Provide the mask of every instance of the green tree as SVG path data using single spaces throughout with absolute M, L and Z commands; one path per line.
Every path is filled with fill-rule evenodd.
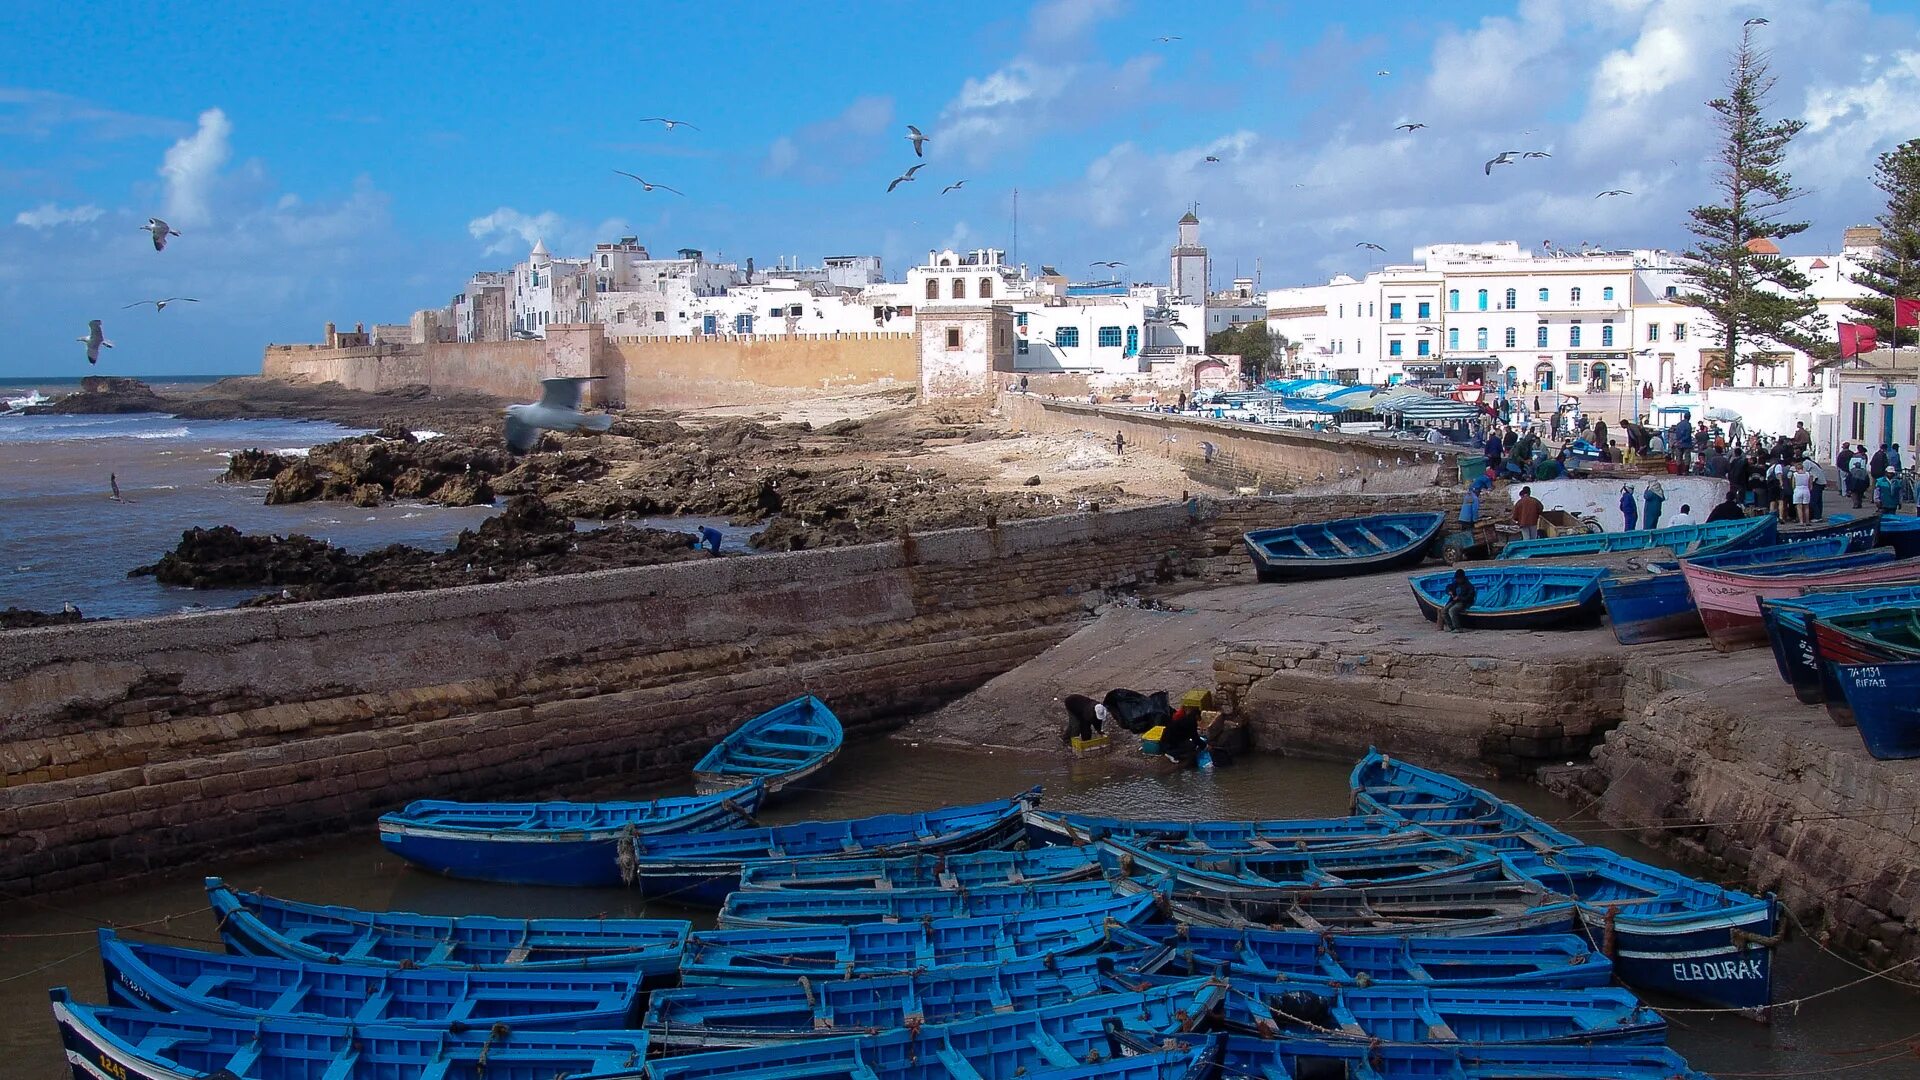
M 1709 102 L 1722 138 L 1714 183 L 1721 201 L 1690 210 L 1688 227 L 1698 240 L 1685 255 L 1685 301 L 1708 312 L 1710 330 L 1722 354 L 1713 374 L 1727 378 L 1742 359 L 1741 348 L 1750 347 L 1743 361 L 1757 368 L 1771 363 L 1762 350 L 1790 347 L 1821 357 L 1834 352 L 1827 321 L 1808 292 L 1810 281 L 1782 255 L 1756 252 L 1749 246 L 1756 240 L 1781 240 L 1806 230 L 1810 223 L 1785 220 L 1787 206 L 1803 195 L 1782 165 L 1787 145 L 1806 125 L 1798 119 L 1767 120 L 1763 113 L 1774 85 L 1767 54 L 1755 47 L 1753 27 L 1745 28 L 1726 81 L 1727 95 Z
M 1885 346 L 1900 344 L 1920 343 L 1920 327 L 1895 328 L 1893 298 L 1920 298 L 1920 139 L 1912 139 L 1878 157 L 1874 181 L 1887 194 L 1887 210 L 1875 219 L 1881 228 L 1881 246 L 1875 255 L 1863 261 L 1860 270 L 1851 279 L 1876 295 L 1850 301 L 1850 307 L 1877 330 L 1878 340 Z
M 1206 351 L 1210 354 L 1240 356 L 1243 376 L 1252 384 L 1264 381 L 1266 369 L 1273 357 L 1273 344 L 1265 321 L 1253 321 L 1220 331 L 1206 338 Z

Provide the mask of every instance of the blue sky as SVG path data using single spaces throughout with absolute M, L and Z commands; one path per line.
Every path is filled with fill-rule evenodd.
M 1197 202 L 1220 282 L 1260 261 L 1269 287 L 1368 269 L 1359 241 L 1382 243 L 1397 260 L 1425 242 L 1492 239 L 1683 247 L 1682 212 L 1707 197 L 1708 112 L 1742 19 L 1765 13 L 1764 41 L 1781 46 L 1774 112 L 1810 120 L 1791 159 L 1813 229 L 1790 250 L 1823 250 L 1880 207 L 1867 178 L 1874 152 L 1920 134 L 1920 17 L 1912 3 L 1816 0 L 1790 5 L 1701 0 L 1339 5 L 1272 2 L 1196 5 L 1060 0 L 1031 4 L 648 4 L 539 9 L 526 5 L 16 3 L 0 8 L 0 302 L 11 316 L 0 376 L 88 374 L 76 336 L 97 316 L 115 342 L 101 373 L 212 373 L 256 370 L 262 343 L 313 340 L 323 322 L 403 321 L 414 308 L 443 305 L 471 270 L 509 266 L 540 235 L 558 256 L 631 232 L 658 253 L 689 245 L 736 260 L 878 252 L 896 277 L 931 246 L 1009 245 L 1012 189 L 1020 189 L 1019 258 L 1083 275 L 1090 259 L 1124 259 L 1132 279 L 1164 281 L 1173 220 Z M 888 196 L 886 182 L 913 161 L 905 123 L 934 136 L 919 180 Z M 168 217 L 184 235 L 158 255 L 137 227 L 150 213 Z M 1480 162 L 1516 147 L 1554 154 L 1485 177 Z M 158 313 L 120 305 L 170 294 L 202 299 Z M 611 171 L 622 168 L 687 192 L 647 194 Z M 637 123 L 651 114 L 685 118 L 697 131 Z M 1593 193 L 1618 186 L 1636 195 L 1597 202 Z

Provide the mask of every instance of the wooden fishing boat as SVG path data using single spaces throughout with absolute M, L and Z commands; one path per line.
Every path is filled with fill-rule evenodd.
M 1501 1044 L 1662 1045 L 1666 1037 L 1666 1021 L 1627 990 L 1609 987 L 1579 990 L 1486 990 L 1408 986 L 1311 990 L 1286 982 L 1261 983 L 1236 977 L 1223 1013 L 1226 1027 L 1266 1037 L 1336 1042 L 1347 1040 L 1417 1044 Z
M 1104 879 L 1040 885 L 1003 885 L 964 889 L 939 887 L 832 890 L 766 890 L 733 892 L 719 911 L 717 925 L 722 929 L 731 929 L 821 924 L 846 925 L 875 922 L 1010 915 L 1025 912 L 1083 908 L 1114 896 L 1112 888 Z
M 204 1080 L 215 1077 L 255 1080 L 366 1077 L 485 1077 L 489 1080 L 644 1080 L 648 1039 L 643 1031 L 549 1031 L 510 1025 L 480 1024 L 434 1029 L 260 1017 L 230 1017 L 194 1012 L 163 1012 L 81 1004 L 62 986 L 49 991 L 66 1056 L 77 1080 Z
M 773 929 L 707 931 L 694 933 L 681 966 L 682 985 L 776 982 L 791 985 L 797 977 L 825 980 L 894 975 L 957 965 L 1002 963 L 1082 952 L 1099 946 L 1113 929 L 1141 924 L 1154 917 L 1165 897 L 1143 888 L 1128 896 L 1115 896 L 1083 908 L 1019 913 L 1008 917 L 937 919 L 922 924 L 874 923 L 851 926 L 810 926 Z
M 1097 1061 L 1116 1054 L 1108 1036 L 1108 1021 L 1117 1021 L 1142 1038 L 1153 1039 L 1195 1030 L 1215 1014 L 1230 989 L 1223 980 L 1201 979 L 1130 993 L 1102 993 L 1034 1009 L 975 1017 L 950 1023 L 903 1026 L 876 1033 L 825 1039 L 782 1040 L 758 1046 L 654 1059 L 649 1066 L 650 1080 L 730 1080 L 741 1077 L 844 1076 L 872 1080 L 915 1080 L 948 1075 L 950 1067 L 968 1070 L 954 1075 L 980 1077 L 1024 1077 L 1038 1070 Z
M 1778 531 L 1778 543 L 1787 545 L 1833 539 L 1844 540 L 1843 552 L 1868 550 L 1881 544 L 1881 515 L 1875 511 L 1856 514 L 1846 513 L 1829 515 L 1824 521 L 1807 525 L 1782 525 Z
M 1899 662 L 1866 665 L 1834 664 L 1835 673 L 1866 748 L 1878 760 L 1900 760 L 1920 757 L 1920 661 L 1904 660 Z
M 1704 636 L 1705 630 L 1684 577 L 1675 565 L 1673 570 L 1636 578 L 1602 580 L 1601 595 L 1613 633 L 1622 645 Z M 1827 535 L 1786 540 L 1784 530 L 1781 544 L 1742 549 L 1697 558 L 1696 562 L 1719 569 L 1752 569 L 1845 554 L 1858 535 Z M 1866 535 L 1870 540 L 1875 530 L 1869 526 Z
M 1305 890 L 1246 891 L 1233 894 L 1191 891 L 1176 885 L 1172 905 L 1176 919 L 1201 926 L 1294 928 L 1334 934 L 1400 936 L 1414 933 L 1459 936 L 1513 933 L 1554 933 L 1575 930 L 1580 918 L 1576 906 L 1535 883 L 1510 877 L 1498 880 L 1399 885 L 1347 886 Z M 1131 878 L 1114 878 L 1115 888 L 1122 893 L 1156 888 L 1153 883 Z
M 1680 558 L 1745 548 L 1777 543 L 1779 521 L 1769 514 L 1753 518 L 1696 524 L 1649 530 L 1635 530 L 1518 540 L 1507 544 L 1498 557 L 1503 560 L 1529 559 L 1670 548 Z
M 320 963 L 465 970 L 552 971 L 588 970 L 630 972 L 649 977 L 670 974 L 678 967 L 691 927 L 687 921 L 670 919 L 525 919 L 472 915 L 449 917 L 304 904 L 228 888 L 220 878 L 206 878 L 207 895 L 224 943 L 238 953 Z
M 1129 845 L 1117 839 L 1102 842 L 1110 853 L 1105 860 L 1115 873 L 1169 877 L 1180 893 L 1201 893 L 1232 897 L 1317 889 L 1333 886 L 1404 884 L 1484 879 L 1501 876 L 1502 866 L 1496 854 L 1458 842 L 1430 839 L 1335 851 L 1248 851 L 1241 849 L 1194 852 Z
M 1902 586 L 1895 585 L 1836 589 L 1816 589 L 1796 598 L 1770 598 L 1760 602 L 1762 618 L 1776 662 L 1783 679 L 1792 686 L 1798 699 L 1806 705 L 1820 704 L 1824 699 L 1820 669 L 1813 652 L 1809 622 L 1811 617 L 1876 607 L 1920 605 L 1920 585 Z
M 1519 1077 L 1559 1080 L 1712 1080 L 1692 1070 L 1678 1054 L 1663 1046 L 1609 1045 L 1410 1043 L 1371 1044 L 1363 1040 L 1270 1039 L 1236 1034 L 1218 1039 L 1220 1077 L 1300 1078 L 1319 1077 L 1377 1080 L 1512 1080 Z
M 1455 937 L 1418 933 L 1402 935 L 1330 935 L 1313 931 L 1248 927 L 1226 928 L 1147 922 L 1110 930 L 1108 947 L 1139 957 L 1119 964 L 1124 972 L 1140 976 L 1181 978 L 1211 975 L 1307 987 L 1442 986 L 1488 989 L 1572 989 L 1605 985 L 1612 979 L 1612 963 L 1579 934 L 1515 934 Z
M 613 884 L 628 880 L 650 898 L 719 907 L 740 885 L 743 868 L 761 860 L 885 858 L 917 854 L 957 853 L 1005 847 L 1025 834 L 1023 813 L 1037 801 L 1041 790 L 1036 788 L 1014 798 L 911 814 L 890 814 L 854 819 L 803 822 L 756 829 L 634 837 Z
M 1580 846 L 1582 842 L 1511 803 L 1447 774 L 1415 766 L 1372 749 L 1358 761 L 1349 778 L 1355 810 L 1406 823 L 1432 834 L 1469 841 L 1502 850 L 1550 850 Z
M 462 971 L 335 964 L 225 954 L 127 940 L 102 927 L 98 939 L 110 1004 L 128 1007 L 240 1017 L 440 1028 L 461 1025 L 480 1027 L 503 1021 L 519 1028 L 567 1030 L 628 1027 L 642 988 L 639 974 L 610 971 Z
M 1205 848 L 1226 844 L 1293 850 L 1373 845 L 1401 833 L 1405 839 L 1413 839 L 1405 822 L 1392 816 L 1199 822 L 1128 819 L 1035 810 L 1027 812 L 1026 821 L 1030 842 L 1051 845 L 1090 845 L 1106 839 L 1120 839 L 1130 844 L 1155 847 L 1193 845 Z
M 1880 542 L 1893 548 L 1897 557 L 1903 559 L 1920 557 L 1920 516 L 1883 513 L 1880 517 Z
M 1807 634 L 1826 709 L 1836 726 L 1855 727 L 1857 719 L 1837 669 L 1842 666 L 1891 664 L 1912 658 L 1897 647 L 1851 628 L 1835 624 L 1831 616 L 1811 617 L 1808 623 Z
M 1423 616 L 1436 623 L 1447 602 L 1446 589 L 1456 572 L 1464 572 L 1477 590 L 1476 600 L 1463 614 L 1461 624 L 1467 628 L 1515 630 L 1554 629 L 1596 624 L 1601 616 L 1600 583 L 1611 572 L 1605 568 L 1561 566 L 1488 566 L 1414 576 L 1409 582 Z
M 1342 577 L 1416 565 L 1423 561 L 1446 520 L 1444 512 L 1376 515 L 1332 520 L 1247 532 L 1243 539 L 1261 582 Z
M 632 849 L 634 837 L 645 834 L 749 828 L 767 790 L 760 780 L 711 794 L 636 802 L 475 803 L 421 800 L 379 818 L 379 837 L 385 847 L 420 868 L 455 878 L 519 884 L 566 886 L 618 885 L 620 852 Z
M 1897 561 L 1886 548 L 1753 570 L 1722 570 L 1683 561 L 1681 569 L 1714 649 L 1725 652 L 1756 645 L 1766 638 L 1758 603 L 1760 599 L 1800 596 L 1814 587 L 1880 584 L 1899 581 L 1920 581 L 1920 559 Z
M 1054 846 L 1010 851 L 994 850 L 948 855 L 917 854 L 887 859 L 798 859 L 750 864 L 741 873 L 741 891 L 888 888 L 975 888 L 993 885 L 1051 884 L 1100 876 L 1099 850 L 1091 847 Z
M 724 738 L 695 765 L 693 776 L 698 793 L 723 791 L 760 781 L 769 795 L 824 768 L 840 751 L 845 736 L 839 720 L 821 700 L 808 694 L 755 717 Z

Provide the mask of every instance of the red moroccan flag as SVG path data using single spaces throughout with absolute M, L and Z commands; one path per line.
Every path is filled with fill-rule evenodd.
M 1877 347 L 1877 331 L 1872 325 L 1842 322 L 1837 324 L 1839 335 L 1839 356 L 1844 359 L 1871 351 Z
M 1894 326 L 1899 327 L 1920 327 L 1920 299 L 1900 298 L 1894 298 Z

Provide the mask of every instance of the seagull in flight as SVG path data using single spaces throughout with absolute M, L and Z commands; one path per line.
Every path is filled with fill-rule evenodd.
M 89 330 L 87 335 L 75 339 L 86 345 L 86 354 L 89 364 L 97 364 L 101 347 L 113 348 L 114 344 L 104 338 L 101 319 L 93 319 L 88 322 Z
M 694 130 L 700 130 L 698 127 L 687 122 L 663 117 L 639 118 L 640 123 L 657 122 L 662 123 L 665 129 L 670 131 L 677 127 L 684 126 Z
M 1743 24 L 1743 28 L 1759 25 L 1769 25 L 1769 19 L 1762 17 L 1754 17 L 1746 20 Z
M 1155 41 L 1162 43 L 1169 43 L 1175 41 L 1184 40 L 1180 35 L 1163 35 L 1155 38 Z
M 151 234 L 155 251 L 163 251 L 170 236 L 181 236 L 179 232 L 171 228 L 168 223 L 161 219 L 150 217 L 145 225 L 138 227 Z
M 1385 253 L 1386 249 L 1379 244 L 1368 242 L 1361 242 L 1354 245 L 1359 248 L 1369 249 Z
M 1383 69 L 1376 72 L 1376 77 L 1386 77 L 1391 75 L 1390 70 Z
M 1542 151 L 1527 151 L 1522 154 L 1522 158 L 1552 158 L 1551 153 Z
M 1207 155 L 1204 159 L 1204 163 L 1219 163 L 1222 161 L 1219 157 L 1212 155 Z
M 150 304 L 155 306 L 156 312 L 163 311 L 168 304 L 182 302 L 199 302 L 196 298 L 182 297 L 167 297 L 169 298 L 142 300 L 131 304 L 125 305 L 123 310 Z
M 1624 195 L 1631 195 L 1634 193 L 1625 189 L 1611 189 L 1601 192 L 1594 197 L 1597 199 L 1609 196 Z
M 1423 123 L 1404 123 L 1396 126 L 1396 129 L 1411 132 L 1428 127 Z
M 967 181 L 965 178 L 943 188 L 941 194 L 945 194 L 954 190 L 962 188 Z
M 684 192 L 663 184 L 651 183 L 632 173 L 619 170 L 612 170 L 617 174 L 630 178 L 641 184 L 644 190 L 651 192 L 657 188 L 684 197 Z
M 1515 155 L 1520 152 L 1512 151 L 1504 151 L 1494 158 L 1487 161 L 1483 166 L 1485 174 L 1490 176 L 1493 166 L 1512 164 Z
M 915 125 L 907 125 L 908 134 L 903 137 L 912 142 L 917 157 L 924 157 L 924 144 L 930 141 L 929 137 L 925 136 Z
M 924 162 L 911 167 L 902 175 L 893 179 L 887 188 L 887 192 L 892 192 L 897 186 L 904 182 L 912 181 L 915 179 L 914 174 L 922 168 L 924 168 Z
M 603 413 L 590 414 L 580 411 L 583 390 L 586 383 L 604 376 L 546 378 L 541 380 L 542 396 L 538 403 L 510 405 L 505 409 L 505 441 L 510 452 L 518 456 L 529 451 L 539 442 L 541 430 L 574 431 L 583 429 L 596 432 L 605 432 L 611 427 L 613 416 Z
M 1122 261 L 1094 261 L 1089 264 L 1091 266 L 1102 266 L 1111 269 L 1119 268 L 1128 264 Z

